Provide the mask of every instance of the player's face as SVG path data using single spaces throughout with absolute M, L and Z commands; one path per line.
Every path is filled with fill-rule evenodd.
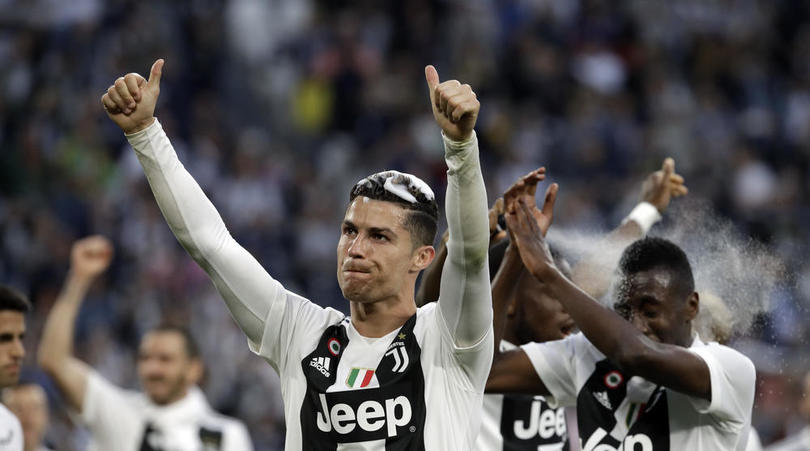
M 352 302 L 369 303 L 387 299 L 402 293 L 409 283 L 412 294 L 414 277 L 420 268 L 414 268 L 414 259 L 419 250 L 413 248 L 410 233 L 403 225 L 408 211 L 394 203 L 375 200 L 360 196 L 353 200 L 346 211 L 337 248 L 337 279 L 344 297 Z
M 692 321 L 698 313 L 698 301 L 697 294 L 693 293 L 685 298 L 678 295 L 677 278 L 669 271 L 662 269 L 653 269 L 632 274 L 624 279 L 618 290 L 618 301 L 615 307 L 616 311 L 630 321 L 648 337 L 654 341 L 688 347 L 691 343 Z
M 23 340 L 25 332 L 25 325 L 23 313 L 11 310 L 4 310 L 0 312 L 0 388 L 4 388 L 16 384 L 19 378 L 20 370 L 25 353 L 23 345 Z
M 189 386 L 197 382 L 199 375 L 197 366 L 199 362 L 189 356 L 186 350 L 184 338 L 180 333 L 169 331 L 153 331 L 144 336 L 140 346 L 138 360 L 138 372 L 143 389 L 152 401 L 157 404 L 168 404 L 178 400 L 185 396 Z
M 515 297 L 509 312 L 514 314 L 514 322 L 515 332 L 521 344 L 532 342 L 544 342 L 563 338 L 571 333 L 576 326 L 570 315 L 566 312 L 561 303 L 550 295 L 546 286 L 527 271 L 523 271 L 517 285 Z
M 3 402 L 17 417 L 20 421 L 23 431 L 25 443 L 39 444 L 43 439 L 49 418 L 46 395 L 40 386 L 31 384 L 27 384 L 12 388 L 5 391 L 3 395 Z

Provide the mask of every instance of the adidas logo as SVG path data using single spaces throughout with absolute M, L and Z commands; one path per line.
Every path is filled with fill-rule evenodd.
M 330 377 L 330 373 L 329 369 L 330 359 L 329 357 L 314 357 L 310 362 L 310 366 L 315 368 L 319 371 L 326 377 Z
M 594 392 L 593 395 L 598 402 L 603 406 L 609 410 L 612 410 L 612 406 L 607 393 L 604 391 L 600 392 Z

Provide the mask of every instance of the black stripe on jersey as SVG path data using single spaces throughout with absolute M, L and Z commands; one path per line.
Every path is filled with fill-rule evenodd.
M 540 445 L 563 444 L 562 451 L 569 450 L 567 427 L 564 408 L 552 409 L 543 397 L 523 395 L 504 395 L 503 400 L 501 418 L 501 433 L 504 451 L 536 451 Z
M 653 392 L 638 417 L 629 429 L 627 435 L 620 441 L 610 435 L 610 431 L 616 426 L 615 412 L 627 396 L 627 377 L 618 370 L 615 366 L 605 359 L 596 363 L 595 370 L 577 395 L 577 418 L 579 434 L 583 449 L 593 450 L 599 445 L 608 445 L 616 450 L 624 441 L 624 449 L 635 451 L 670 451 L 668 402 L 666 390 L 659 386 Z
M 335 382 L 339 361 L 349 343 L 344 323 L 329 327 L 323 333 L 315 350 L 304 358 L 301 363 L 307 383 L 307 390 L 300 412 L 303 450 L 330 451 L 336 450 L 338 444 L 377 440 L 385 440 L 385 451 L 424 451 L 424 425 L 425 421 L 424 378 L 421 366 L 421 350 L 413 333 L 417 317 L 415 313 L 403 326 L 393 339 L 375 371 L 380 387 L 334 392 L 325 391 Z

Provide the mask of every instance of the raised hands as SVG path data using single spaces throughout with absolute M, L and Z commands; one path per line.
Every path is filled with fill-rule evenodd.
M 672 198 L 688 194 L 688 189 L 684 184 L 684 178 L 675 172 L 675 161 L 671 158 L 665 158 L 661 169 L 650 174 L 645 180 L 642 185 L 642 200 L 648 202 L 657 208 L 660 213 L 664 213 Z
M 520 179 L 504 193 L 505 215 L 508 230 L 513 243 L 517 246 L 521 259 L 528 270 L 537 277 L 542 279 L 542 274 L 547 270 L 554 267 L 554 262 L 544 238 L 553 220 L 553 209 L 558 189 L 558 184 L 551 184 L 547 189 L 542 209 L 537 208 L 535 199 L 537 184 L 545 178 L 545 167 L 540 167 Z
M 160 82 L 164 60 L 159 58 L 152 66 L 148 80 L 136 73 L 129 73 L 122 77 L 119 77 L 101 98 L 102 104 L 108 116 L 127 134 L 139 131 L 149 126 L 154 120 L 154 112 L 160 89 Z
M 463 84 L 456 80 L 440 82 L 437 70 L 430 64 L 425 69 L 425 75 L 429 90 L 433 114 L 435 119 L 447 137 L 455 141 L 465 141 L 470 137 L 476 122 L 480 107 L 480 103 L 469 85 Z
M 92 280 L 107 269 L 112 259 L 113 253 L 113 247 L 110 241 L 105 237 L 98 235 L 94 235 L 75 242 L 71 251 L 71 274 L 76 277 L 86 280 Z

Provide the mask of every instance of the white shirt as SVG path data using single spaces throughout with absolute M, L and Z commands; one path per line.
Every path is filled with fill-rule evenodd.
M 536 451 L 557 451 L 568 450 L 568 431 L 564 407 L 551 407 L 543 396 L 487 394 L 484 397 L 481 427 L 476 441 L 475 450 L 482 451 L 508 450 L 513 451 L 527 450 Z M 502 352 L 518 348 L 512 344 L 502 339 L 500 347 Z
M 608 451 L 618 449 L 639 451 L 684 450 L 698 451 L 743 450 L 748 437 L 754 398 L 755 369 L 750 359 L 732 349 L 714 342 L 704 343 L 697 336 L 689 350 L 704 360 L 710 371 L 712 402 L 655 385 L 638 377 L 627 379 L 615 366 L 580 333 L 557 341 L 527 344 L 522 347 L 530 359 L 539 376 L 553 397 L 548 399 L 562 406 L 577 405 L 579 432 L 583 451 Z
M 344 450 L 422 449 L 447 451 L 472 449 L 479 426 L 482 397 L 492 358 L 492 309 L 487 259 L 489 239 L 488 210 L 475 135 L 461 144 L 444 139 L 448 181 L 445 205 L 449 235 L 438 303 L 418 309 L 414 323 L 403 326 L 412 329 L 401 338 L 399 330 L 377 339 L 360 336 L 346 317 L 335 309 L 323 308 L 287 290 L 230 236 L 220 215 L 179 160 L 157 119 L 149 128 L 127 136 L 140 161 L 158 203 L 172 231 L 189 254 L 208 273 L 236 321 L 247 336 L 251 350 L 263 357 L 280 375 L 287 428 L 285 450 L 339 449 Z M 376 376 L 387 378 L 389 383 L 380 383 Z
M 3 405 L 0 403 L 0 451 L 23 451 L 23 437 L 21 425 L 17 417 Z
M 155 449 L 163 451 L 251 451 L 252 445 L 246 427 L 238 420 L 218 414 L 210 407 L 201 391 L 196 387 L 191 387 L 184 398 L 166 406 L 156 405 L 143 393 L 122 389 L 112 384 L 93 370 L 88 377 L 86 392 L 80 419 L 91 431 L 90 451 L 139 451 L 144 440 L 149 441 Z M 150 424 L 149 433 L 145 434 Z

